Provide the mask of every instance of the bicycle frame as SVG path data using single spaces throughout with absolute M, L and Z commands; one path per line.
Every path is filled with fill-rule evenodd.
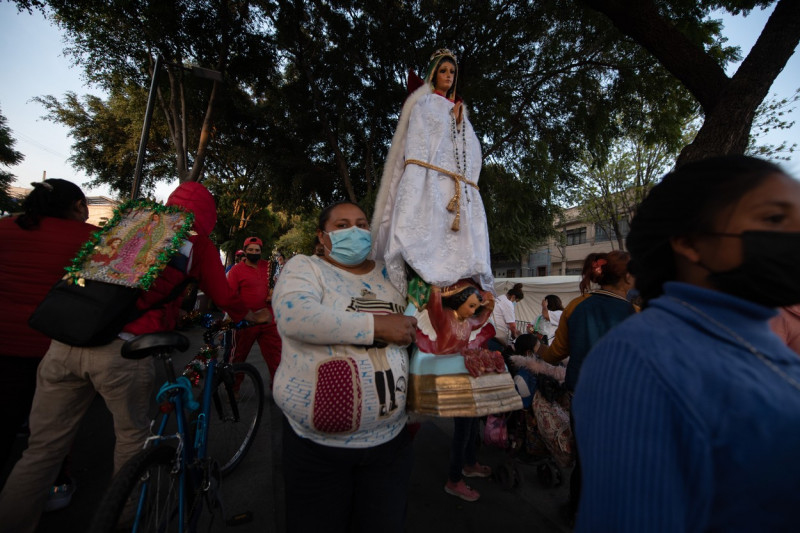
M 134 519 L 133 532 L 154 527 L 156 532 L 179 527 L 181 531 L 194 531 L 203 519 L 204 508 L 215 509 L 217 481 L 236 467 L 250 448 L 263 411 L 264 387 L 257 370 L 247 363 L 231 363 L 231 330 L 249 326 L 247 322 L 235 323 L 220 320 L 203 325 L 207 330 L 203 335 L 205 345 L 178 378 L 172 357 L 172 340 L 166 341 L 160 338 L 148 346 L 149 339 L 143 340 L 135 350 L 148 350 L 139 356 L 153 356 L 162 363 L 167 378 L 155 396 L 161 408 L 151 423 L 151 436 L 146 439 L 143 452 L 125 464 L 102 503 L 105 514 L 98 513 L 100 528 L 113 527 L 128 503 L 133 503 Z M 197 399 L 194 389 L 203 376 L 203 394 Z M 176 446 L 160 446 L 168 441 L 177 441 Z M 149 466 L 157 466 L 156 474 L 151 477 Z M 211 434 L 219 431 L 219 437 L 209 442 Z M 167 502 L 163 508 L 157 502 Z M 175 422 L 170 422 L 174 413 Z
M 179 524 L 183 527 L 187 519 L 185 506 L 187 485 L 189 479 L 189 466 L 200 463 L 207 458 L 208 418 L 211 411 L 212 396 L 215 388 L 211 386 L 205 386 L 203 393 L 202 402 L 198 416 L 194 443 L 187 445 L 187 437 L 189 427 L 183 390 L 178 384 L 175 374 L 171 356 L 167 354 L 157 357 L 162 361 L 168 376 L 167 384 L 173 385 L 172 389 L 168 391 L 166 400 L 172 405 L 172 409 L 163 413 L 157 430 L 154 436 L 148 438 L 145 444 L 145 448 L 174 438 L 178 440 L 178 451 L 180 463 L 178 472 L 179 480 L 178 492 L 179 498 Z M 208 358 L 205 378 L 207 383 L 214 383 L 218 361 L 216 356 Z M 142 510 L 142 505 L 146 498 L 148 487 L 148 483 L 144 483 L 139 498 L 133 532 L 137 531 Z M 178 430 L 173 434 L 165 434 L 166 427 L 170 419 L 171 410 L 174 410 Z M 203 480 L 193 480 L 191 485 L 195 486 Z

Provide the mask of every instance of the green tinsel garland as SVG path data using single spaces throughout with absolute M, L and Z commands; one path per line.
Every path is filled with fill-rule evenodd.
M 116 208 L 113 217 L 99 230 L 93 234 L 89 241 L 84 243 L 75 258 L 71 261 L 71 265 L 66 267 L 67 277 L 72 283 L 77 283 L 80 278 L 80 272 L 85 262 L 92 254 L 101 237 L 117 225 L 125 214 L 134 209 L 147 209 L 159 214 L 169 214 L 182 213 L 186 215 L 185 222 L 172 238 L 169 245 L 159 255 L 156 261 L 140 279 L 139 284 L 140 288 L 148 290 L 170 260 L 179 250 L 183 243 L 189 235 L 194 221 L 194 214 L 179 206 L 168 206 L 146 199 L 128 200 Z

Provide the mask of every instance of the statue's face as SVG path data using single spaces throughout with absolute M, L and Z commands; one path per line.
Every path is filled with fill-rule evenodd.
M 434 78 L 434 85 L 436 90 L 446 93 L 452 86 L 455 80 L 456 68 L 452 62 L 448 60 L 442 60 L 436 70 Z
M 480 301 L 476 294 L 471 294 L 468 298 L 457 310 L 457 314 L 460 320 L 465 320 L 475 315 L 476 311 L 480 305 Z

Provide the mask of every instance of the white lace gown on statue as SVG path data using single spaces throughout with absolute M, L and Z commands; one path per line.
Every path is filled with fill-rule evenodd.
M 453 103 L 423 86 L 411 95 L 404 106 L 384 171 L 373 221 L 374 256 L 385 261 L 390 281 L 405 295 L 407 291 L 406 262 L 427 282 L 437 286 L 448 286 L 463 278 L 471 278 L 484 289 L 494 293 L 486 216 L 479 190 L 463 183 L 459 184 L 460 212 L 460 230 L 451 229 L 456 214 L 446 209 L 455 193 L 456 182 L 450 176 L 416 164 L 405 165 L 405 161 L 414 159 L 457 173 L 464 172 L 464 144 L 466 144 L 466 179 L 477 184 L 481 168 L 481 151 L 479 141 L 465 113 L 461 128 L 466 128 L 463 133 L 458 128 L 454 145 L 451 117 Z

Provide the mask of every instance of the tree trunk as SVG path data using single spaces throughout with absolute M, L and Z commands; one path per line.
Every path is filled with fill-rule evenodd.
M 678 166 L 691 161 L 717 155 L 745 153 L 756 108 L 761 104 L 774 80 L 784 67 L 800 41 L 800 2 L 796 0 L 779 0 L 755 45 L 732 78 L 728 78 L 719 64 L 699 46 L 690 41 L 671 22 L 660 15 L 653 0 L 583 0 L 587 5 L 609 17 L 614 25 L 644 47 L 691 92 L 703 108 L 705 121 L 694 141 L 683 149 L 677 160 Z

